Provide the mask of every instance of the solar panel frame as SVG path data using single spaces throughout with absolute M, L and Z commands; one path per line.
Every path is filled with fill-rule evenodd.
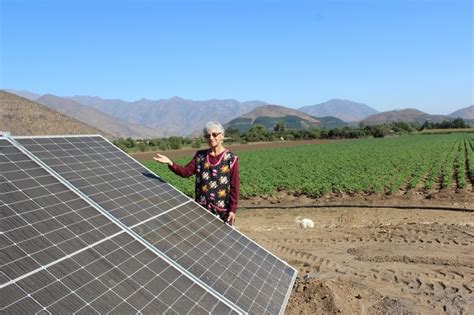
M 13 313 L 18 312 L 27 312 L 29 313 L 43 310 L 57 312 L 72 312 L 71 306 L 80 304 L 83 296 L 78 296 L 73 290 L 63 285 L 55 275 L 61 274 L 61 268 L 57 268 L 59 264 L 63 264 L 62 269 L 70 268 L 74 260 L 88 252 L 105 243 L 120 239 L 121 235 L 126 235 L 129 239 L 138 244 L 143 248 L 143 252 L 148 252 L 148 258 L 144 257 L 138 259 L 143 264 L 153 263 L 155 261 L 161 261 L 160 266 L 166 265 L 167 272 L 162 274 L 167 278 L 171 277 L 168 273 L 173 272 L 174 276 L 179 275 L 179 279 L 187 279 L 189 283 L 193 283 L 193 290 L 194 301 L 186 297 L 187 291 L 173 289 L 173 283 L 179 283 L 177 280 L 173 279 L 166 288 L 167 293 L 159 293 L 164 295 L 162 296 L 148 294 L 150 303 L 153 303 L 153 309 L 150 309 L 146 312 L 155 313 L 161 302 L 166 296 L 170 303 L 164 310 L 175 312 L 175 310 L 180 310 L 185 311 L 187 306 L 189 311 L 206 312 L 210 311 L 232 313 L 243 313 L 233 305 L 228 303 L 218 295 L 217 296 L 205 286 L 195 282 L 188 274 L 180 271 L 164 257 L 163 257 L 139 237 L 136 237 L 130 229 L 125 228 L 115 219 L 99 207 L 87 201 L 80 192 L 61 177 L 46 166 L 43 162 L 39 161 L 21 146 L 17 146 L 14 140 L 0 137 L 0 156 L 3 162 L 8 161 L 1 149 L 3 148 L 2 144 L 9 144 L 6 149 L 19 151 L 21 153 L 10 153 L 10 160 L 16 159 L 20 157 L 29 159 L 34 162 L 30 164 L 42 170 L 41 174 L 46 177 L 49 176 L 54 178 L 57 182 L 51 179 L 47 181 L 55 188 L 52 192 L 46 191 L 44 187 L 33 191 L 30 196 L 22 192 L 9 181 L 7 172 L 13 172 L 22 171 L 26 177 L 28 174 L 13 166 L 8 169 L 4 169 L 0 175 L 2 185 L 7 185 L 0 187 L 4 188 L 0 205 L 5 211 L 1 213 L 5 215 L 8 206 L 17 202 L 24 202 L 28 196 L 30 200 L 35 201 L 40 198 L 49 197 L 47 193 L 51 194 L 62 193 L 71 193 L 78 198 L 72 199 L 70 195 L 64 202 L 76 202 L 81 201 L 84 207 L 76 210 L 88 209 L 84 213 L 90 216 L 94 210 L 97 218 L 107 218 L 106 222 L 111 224 L 117 228 L 113 231 L 109 231 L 109 235 L 104 235 L 94 240 L 83 241 L 81 246 L 74 251 L 68 253 L 64 252 L 62 256 L 54 256 L 52 260 L 48 261 L 38 261 L 26 270 L 21 270 L 17 277 L 12 279 L 4 273 L 6 265 L 10 264 L 7 259 L 13 260 L 15 253 L 11 252 L 2 262 L 7 262 L 7 264 L 1 263 L 0 281 L 0 289 L 2 292 L 2 301 L 0 304 L 0 309 Z M 122 251 L 122 255 L 115 257 L 115 263 L 101 269 L 97 268 L 101 265 L 96 264 L 88 271 L 87 266 L 88 259 L 83 259 L 82 264 L 78 264 L 75 272 L 85 269 L 96 277 L 93 281 L 101 281 L 107 285 L 111 281 L 122 279 L 132 279 L 132 275 L 128 276 L 117 269 L 121 264 L 123 259 L 127 257 L 126 253 Z M 47 284 L 47 286 L 36 291 L 31 291 L 31 277 L 39 277 L 43 272 L 48 272 L 50 279 L 56 277 L 55 281 Z M 38 248 L 45 247 L 44 241 L 42 242 L 33 241 L 36 236 L 31 229 L 30 234 L 30 238 L 26 237 L 23 241 L 29 247 L 16 252 L 21 255 L 21 251 L 26 249 L 28 256 L 35 253 Z M 87 306 L 88 311 L 97 311 L 94 306 L 97 308 L 102 307 L 101 312 L 109 311 L 109 309 L 104 309 L 104 300 L 97 297 L 98 282 L 97 282 L 94 288 L 94 294 L 89 295 L 94 298 L 94 305 L 89 303 L 83 304 L 83 307 Z M 5 253 L 5 247 L 18 248 L 11 246 L 19 244 L 10 240 L 2 227 L 0 236 L 2 247 L 2 258 Z M 104 297 L 112 301 L 119 301 L 117 293 L 108 293 L 111 289 L 109 288 Z M 73 226 L 78 223 L 77 217 L 75 218 L 67 218 L 62 224 Z M 3 198 L 8 193 L 12 193 L 22 197 L 19 201 L 14 198 L 6 200 Z M 9 223 L 1 226 L 7 227 L 11 227 L 10 223 L 15 222 L 20 225 L 19 228 L 23 226 L 20 220 L 6 222 Z M 208 310 L 200 306 L 201 302 L 198 297 L 207 301 Z M 154 273 L 147 273 L 147 277 L 141 276 L 142 281 L 152 282 L 149 278 Z M 11 261 L 17 267 L 24 267 L 26 264 L 21 264 L 17 261 Z M 12 177 L 20 182 L 27 183 L 22 179 L 18 179 L 18 175 Z M 67 297 L 69 299 L 67 303 L 57 302 Z M 142 295 L 146 292 L 142 292 L 140 296 L 137 292 L 135 297 L 143 299 Z M 2 225 L 8 217 L 2 216 L 1 221 Z M 30 177 L 29 180 L 41 184 L 34 178 Z M 10 209 L 10 215 L 16 214 L 14 209 Z M 134 312 L 139 312 L 144 311 L 136 307 Z M 30 264 L 35 260 L 28 257 Z M 155 269 L 155 275 L 161 270 Z M 29 279 L 27 283 L 23 283 L 25 279 Z M 152 265 L 144 265 L 149 267 L 153 269 Z M 33 286 L 38 283 L 33 281 Z M 130 301 L 134 301 L 130 295 Z M 18 236 L 18 233 L 11 235 Z M 56 271 L 49 271 L 50 268 Z M 120 309 L 121 313 L 125 309 Z M 58 190 L 59 186 L 63 189 Z M 83 294 L 88 292 L 86 289 Z M 70 235 L 76 235 L 72 232 Z M 116 304 L 110 303 L 111 306 Z M 13 165 L 10 161 L 9 165 Z M 90 225 L 94 230 L 94 226 Z M 102 273 L 98 272 L 102 269 Z M 129 311 L 132 308 L 128 307 Z M 45 233 L 38 233 L 42 235 Z M 112 272 L 110 268 L 115 271 Z M 33 221 L 34 224 L 38 223 Z M 179 302 L 180 304 L 174 305 Z M 33 218 L 34 220 L 39 218 Z M 166 281 L 160 284 L 166 283 Z
M 61 147 L 54 143 L 57 138 L 67 139 L 72 139 L 71 144 L 62 142 L 62 145 L 67 147 L 79 156 L 74 159 L 90 162 L 91 158 L 81 153 L 94 154 L 99 154 L 82 142 L 81 138 L 100 138 L 101 141 L 105 141 L 115 152 L 107 152 L 106 154 L 112 158 L 119 159 L 125 159 L 127 163 L 133 162 L 141 169 L 146 170 L 148 177 L 156 180 L 160 180 L 159 176 L 154 175 L 153 172 L 129 156 L 120 151 L 109 141 L 101 136 L 94 136 L 79 136 L 75 137 L 65 136 L 49 137 L 46 139 L 43 137 L 15 137 L 15 139 L 19 139 L 21 144 L 32 150 L 34 154 L 45 159 L 49 159 L 52 168 L 59 168 L 59 172 L 68 172 L 68 180 L 76 187 L 81 187 L 94 196 L 93 190 L 88 190 L 94 185 L 84 185 L 88 182 L 81 176 L 75 176 L 74 173 L 78 170 L 87 174 L 87 167 L 78 167 L 77 161 L 73 168 L 60 161 L 60 159 L 71 162 L 71 154 L 45 152 L 41 146 L 46 146 L 51 149 L 60 149 Z M 105 200 L 110 198 L 105 205 L 106 210 L 108 208 L 119 213 L 120 204 L 112 200 L 119 197 L 123 202 L 127 202 L 127 198 L 120 195 L 114 187 L 101 196 L 95 195 L 97 201 Z M 296 270 L 277 257 L 270 253 L 270 257 L 276 261 L 283 263 L 289 271 L 287 273 L 292 273 L 290 283 L 283 299 L 282 307 L 278 312 L 283 313 L 291 293 L 291 289 L 297 275 Z M 132 229 L 166 214 L 166 212 L 175 210 L 176 206 L 154 216 L 144 216 L 137 220 L 126 220 L 124 223 Z M 103 171 L 102 175 L 111 183 L 122 180 L 132 175 L 132 171 L 128 170 L 122 177 L 116 177 Z M 187 200 L 178 205 L 177 207 L 190 203 L 199 208 L 200 206 L 181 192 L 171 185 L 167 184 L 173 191 Z M 214 220 L 221 223 L 221 221 L 211 214 L 206 211 L 206 221 Z M 266 252 L 266 250 L 239 232 L 240 235 L 250 243 Z M 95 168 L 94 172 L 89 171 L 89 175 L 96 176 L 99 169 Z M 153 197 L 153 192 L 145 190 L 147 197 Z M 115 167 L 114 163 L 109 163 L 107 167 Z M 270 264 L 267 265 L 271 268 L 275 267 Z M 226 288 L 225 290 L 232 290 L 232 288 Z M 272 314 L 277 310 L 272 309 Z M 134 203 L 129 203 L 128 206 L 132 205 Z M 210 285 L 209 283 L 204 282 L 205 284 Z M 94 184 L 99 185 L 96 181 Z M 29 140 L 21 140 L 26 138 Z

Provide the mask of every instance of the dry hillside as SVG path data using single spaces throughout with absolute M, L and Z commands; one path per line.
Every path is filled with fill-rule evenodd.
M 330 116 L 338 118 L 346 122 L 359 121 L 371 115 L 377 114 L 379 112 L 365 104 L 342 99 L 331 99 L 329 101 L 315 105 L 308 106 L 304 106 L 298 109 L 298 110 L 306 113 L 312 116 L 319 117 L 325 117 Z
M 319 123 L 319 120 L 316 119 L 303 112 L 296 110 L 277 105 L 267 105 L 261 106 L 256 108 L 250 112 L 245 114 L 240 117 L 243 118 L 250 118 L 254 120 L 259 117 L 263 116 L 268 117 L 279 117 L 292 116 L 296 116 L 308 121 L 315 123 Z
M 109 134 L 57 112 L 25 98 L 0 90 L 0 130 L 10 132 L 13 136 L 50 135 L 92 134 L 100 134 L 108 138 L 112 138 Z
M 443 120 L 448 120 L 449 117 L 441 115 L 431 115 L 412 108 L 407 108 L 407 109 L 388 111 L 369 116 L 361 122 L 367 125 L 375 125 L 387 123 L 392 122 L 412 122 L 423 123 L 426 121 L 439 122 Z
M 449 117 L 456 118 L 461 117 L 459 118 L 468 119 L 474 119 L 474 105 L 471 105 L 471 106 L 458 110 L 450 114 Z

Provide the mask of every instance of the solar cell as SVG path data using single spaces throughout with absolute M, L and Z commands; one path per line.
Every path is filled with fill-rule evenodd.
M 237 310 L 229 305 L 171 265 L 128 231 L 109 219 L 100 210 L 89 203 L 6 139 L 0 137 L 0 249 L 0 313 L 35 313 L 45 311 L 53 313 L 105 313 L 109 312 L 132 313 L 213 313 L 236 314 Z
M 149 243 L 153 244 L 154 248 L 181 267 L 183 272 L 188 272 L 198 281 L 206 285 L 223 299 L 230 301 L 247 312 L 265 314 L 283 313 L 297 272 L 287 264 L 274 256 L 231 227 L 223 223 L 194 202 L 100 136 L 81 137 L 17 138 L 18 142 L 31 152 L 102 208 Z

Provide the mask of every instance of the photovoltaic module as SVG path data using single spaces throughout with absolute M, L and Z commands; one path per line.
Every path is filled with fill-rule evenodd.
M 32 313 L 44 310 L 54 313 L 73 312 L 93 313 L 97 312 L 194 314 L 201 313 L 231 314 L 235 313 L 264 314 L 278 314 L 284 312 L 296 275 L 295 269 L 213 215 L 129 156 L 101 136 L 52 136 L 48 137 L 0 137 L 0 185 L 1 235 L 0 308 L 1 312 Z

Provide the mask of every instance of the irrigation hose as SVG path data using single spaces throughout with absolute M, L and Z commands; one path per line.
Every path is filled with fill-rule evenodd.
M 260 205 L 244 206 L 239 209 L 267 209 L 274 208 L 281 209 L 304 208 L 367 208 L 371 209 L 378 208 L 385 208 L 408 209 L 434 210 L 456 211 L 469 212 L 474 212 L 474 209 L 468 208 L 462 208 L 443 206 L 436 206 L 414 205 L 376 205 L 354 204 L 309 204 L 311 205 L 306 204 L 306 205 Z

